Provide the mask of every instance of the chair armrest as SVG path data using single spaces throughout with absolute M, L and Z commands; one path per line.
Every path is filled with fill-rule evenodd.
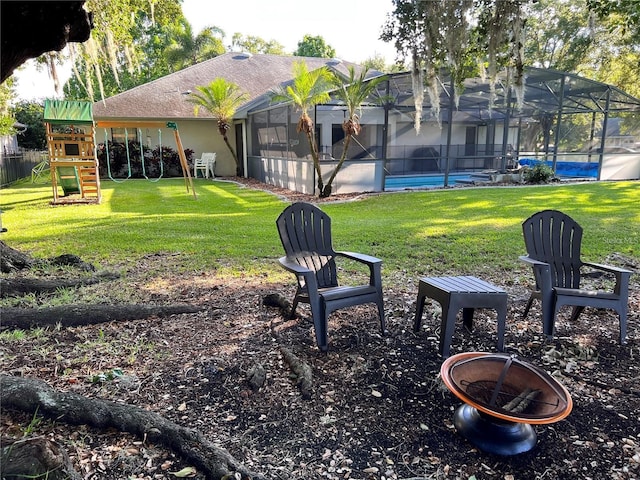
M 550 264 L 540 261 L 536 260 L 527 256 L 519 256 L 519 259 L 524 262 L 530 264 L 534 267 L 550 266 L 548 265 Z
M 283 268 L 296 275 L 298 286 L 298 293 L 304 291 L 309 297 L 311 303 L 314 303 L 318 301 L 318 285 L 315 271 L 303 266 L 286 256 L 284 256 L 279 258 L 279 262 Z
M 344 251 L 337 251 L 336 254 L 343 257 L 370 265 L 381 264 L 382 260 L 372 256 L 364 254 L 352 252 Z
M 543 300 L 550 295 L 554 287 L 554 283 L 551 274 L 551 269 L 550 264 L 532 258 L 527 255 L 519 256 L 520 260 L 531 265 L 533 268 L 534 274 L 536 281 L 536 288 L 543 294 Z
M 587 266 L 595 269 L 604 271 L 615 274 L 629 274 L 634 273 L 630 270 L 613 266 L 601 264 L 589 262 L 583 262 L 583 266 Z
M 284 256 L 279 258 L 279 263 L 287 270 L 297 275 L 304 276 L 311 274 L 311 275 L 315 275 L 314 271 L 303 266 L 287 257 L 288 256 Z
M 374 286 L 381 290 L 382 279 L 381 278 L 381 270 L 382 260 L 372 256 L 364 254 L 344 251 L 337 251 L 336 255 L 362 263 L 367 265 L 370 273 L 369 278 L 369 285 Z
M 613 266 L 587 262 L 583 262 L 583 266 L 586 266 L 598 270 L 613 274 L 615 277 L 615 282 L 614 293 L 622 296 L 626 298 L 628 295 L 630 277 L 633 272 L 627 269 Z

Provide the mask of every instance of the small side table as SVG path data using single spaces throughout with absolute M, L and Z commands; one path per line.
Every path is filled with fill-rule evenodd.
M 498 337 L 498 350 L 503 352 L 507 305 L 507 293 L 498 287 L 473 276 L 449 276 L 447 277 L 424 277 L 420 279 L 417 300 L 414 328 L 415 333 L 420 329 L 425 298 L 429 297 L 440 303 L 442 310 L 440 341 L 439 349 L 442 356 L 446 358 L 450 355 L 450 344 L 454 332 L 457 313 L 461 308 L 463 312 L 463 324 L 471 331 L 474 308 L 488 308 L 495 309 L 497 313 Z

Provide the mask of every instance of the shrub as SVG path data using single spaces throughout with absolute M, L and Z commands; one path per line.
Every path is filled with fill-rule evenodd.
M 97 147 L 100 175 L 102 177 L 107 177 L 110 171 L 113 178 L 129 178 L 129 168 L 131 173 L 130 178 L 142 178 L 146 175 L 150 179 L 158 178 L 162 172 L 162 177 L 171 177 L 182 176 L 182 172 L 178 152 L 170 147 L 162 146 L 162 170 L 160 166 L 160 146 L 144 150 L 144 170 L 142 161 L 139 142 L 129 141 L 128 158 L 125 143 L 109 142 L 109 154 L 107 163 L 107 154 L 104 143 L 99 143 Z M 185 154 L 188 164 L 193 160 L 193 150 L 185 148 Z
M 553 169 L 549 166 L 544 163 L 540 162 L 529 168 L 526 168 L 524 172 L 524 179 L 526 183 L 537 184 L 544 183 L 548 183 L 556 179 Z

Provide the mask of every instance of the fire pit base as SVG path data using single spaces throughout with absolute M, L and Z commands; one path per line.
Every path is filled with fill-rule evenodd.
M 475 408 L 467 404 L 463 404 L 455 410 L 454 419 L 454 425 L 460 434 L 484 452 L 505 456 L 514 455 L 526 452 L 533 448 L 537 441 L 537 434 L 531 424 L 505 421 L 480 412 Z

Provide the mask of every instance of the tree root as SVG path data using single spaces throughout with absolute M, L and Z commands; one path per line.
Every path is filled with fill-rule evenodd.
M 39 437 L 16 440 L 2 438 L 0 453 L 0 478 L 6 479 L 15 478 L 40 478 L 50 480 L 82 480 L 82 476 L 75 471 L 67 453 L 59 444 L 48 439 Z
M 105 272 L 100 274 L 85 278 L 71 279 L 50 279 L 28 278 L 23 277 L 17 278 L 0 278 L 0 297 L 16 297 L 31 293 L 35 294 L 55 291 L 61 288 L 73 288 L 83 286 L 96 284 L 106 280 L 114 280 L 120 276 L 114 273 Z
M 122 404 L 94 398 L 89 398 L 70 392 L 58 392 L 44 382 L 36 379 L 0 375 L 0 391 L 3 408 L 14 408 L 31 414 L 37 412 L 50 418 L 72 424 L 84 424 L 101 429 L 114 428 L 120 431 L 131 433 L 152 442 L 163 445 L 182 456 L 186 460 L 190 462 L 209 479 L 237 478 L 234 474 L 239 473 L 242 480 L 260 480 L 264 478 L 249 471 L 225 449 L 217 446 L 202 435 L 199 431 L 180 426 L 157 414 L 132 405 Z
M 295 355 L 288 349 L 284 347 L 281 347 L 281 352 L 286 362 L 290 367 L 296 378 L 296 383 L 300 389 L 303 399 L 310 399 L 312 395 L 313 384 L 312 377 L 312 370 L 310 366 Z
M 67 327 L 98 324 L 114 321 L 125 321 L 146 318 L 153 316 L 165 317 L 170 315 L 201 312 L 204 308 L 187 305 L 152 306 L 144 305 L 118 305 L 96 304 L 94 305 L 66 305 L 40 309 L 4 308 L 0 308 L 0 316 L 2 320 L 2 327 L 27 329 L 37 327 L 61 325 Z

